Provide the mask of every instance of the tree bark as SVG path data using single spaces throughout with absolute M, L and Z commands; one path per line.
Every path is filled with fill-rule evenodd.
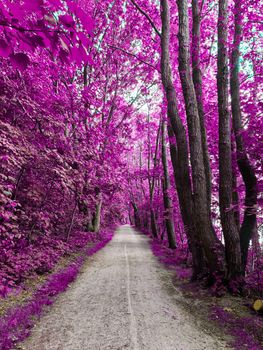
M 239 233 L 240 237 L 242 264 L 242 272 L 245 274 L 249 244 L 256 229 L 256 218 L 257 196 L 257 179 L 252 165 L 248 157 L 243 137 L 243 133 L 242 116 L 240 102 L 240 84 L 239 77 L 240 47 L 242 32 L 242 17 L 241 0 L 235 0 L 234 15 L 234 37 L 233 48 L 231 58 L 231 71 L 230 80 L 231 104 L 233 123 L 233 127 L 235 136 L 237 152 L 237 164 L 245 185 L 245 209 L 243 221 Z
M 151 182 L 150 173 L 151 162 L 150 139 L 150 132 L 149 127 L 150 117 L 148 113 L 148 182 L 149 186 L 150 206 L 150 214 L 151 230 L 154 238 L 158 238 L 158 229 L 156 221 L 155 213 L 153 207 L 153 202 L 155 186 L 155 180 L 154 175 Z M 157 155 L 159 143 L 160 129 L 160 124 L 159 126 L 156 137 L 155 152 L 153 162 L 153 169 L 155 169 L 157 164 Z
M 218 45 L 217 74 L 218 103 L 219 123 L 219 196 L 220 216 L 225 242 L 226 257 L 228 272 L 227 276 L 228 280 L 235 279 L 241 275 L 241 256 L 239 235 L 234 216 L 232 205 L 232 172 L 231 149 L 231 139 L 230 116 L 228 108 L 228 55 L 227 51 L 228 45 L 227 41 L 228 31 L 228 0 L 219 0 L 218 29 Z
M 201 135 L 202 147 L 204 163 L 206 182 L 207 199 L 207 203 L 209 207 L 209 210 L 211 210 L 211 181 L 212 179 L 210 161 L 210 157 L 208 149 L 206 129 L 203 102 L 202 78 L 202 74 L 200 66 L 200 31 L 201 17 L 200 8 L 198 0 L 192 0 L 192 14 L 193 18 L 192 23 L 192 76 L 196 97 L 199 117 L 200 123 Z
M 170 54 L 169 50 L 170 40 L 170 12 L 169 5 L 167 0 L 161 0 L 161 7 L 162 30 L 161 41 L 161 69 L 162 81 L 167 101 L 169 125 L 168 126 L 168 131 L 170 143 L 170 150 L 180 207 L 182 217 L 184 224 L 189 246 L 193 259 L 193 278 L 194 278 L 203 273 L 204 263 L 204 258 L 200 240 L 195 231 L 193 201 L 191 187 L 191 182 L 189 170 L 189 162 L 188 147 L 186 133 L 184 126 L 178 114 L 177 99 L 176 92 L 172 80 L 172 75 L 170 63 Z M 177 139 L 175 144 L 174 136 Z
M 191 190 L 191 183 L 190 178 L 182 178 L 182 171 L 180 163 L 178 159 L 178 152 L 172 127 L 168 123 L 168 130 L 170 150 L 170 154 L 172 162 L 174 173 L 175 181 L 179 202 L 180 210 L 189 248 L 192 255 L 193 271 L 192 280 L 198 279 L 200 277 L 205 273 L 206 268 L 206 264 L 203 250 L 201 246 L 201 242 L 196 233 L 194 224 L 193 213 L 193 204 Z
M 166 151 L 165 138 L 165 124 L 164 120 L 162 120 L 161 129 L 161 153 L 162 157 L 163 173 L 164 174 L 163 179 L 163 193 L 164 209 L 165 223 L 167 234 L 169 244 L 169 248 L 174 249 L 176 248 L 175 233 L 173 217 L 172 208 L 172 204 L 171 199 L 169 194 L 170 184 L 169 174 L 168 170 L 167 161 Z
M 224 255 L 223 246 L 217 237 L 213 227 L 210 215 L 210 204 L 207 200 L 207 179 L 204 164 L 204 160 L 201 130 L 198 107 L 190 66 L 190 50 L 188 10 L 188 4 L 187 0 L 177 0 L 178 11 L 179 15 L 179 72 L 184 98 L 187 118 L 190 152 L 190 158 L 192 171 L 192 175 L 195 225 L 197 232 L 200 237 L 211 275 L 216 271 L 223 277 L 225 272 L 224 261 Z
M 101 216 L 102 200 L 102 196 L 100 192 L 99 195 L 98 202 L 96 204 L 95 212 L 93 218 L 93 232 L 98 233 L 100 229 Z
M 69 228 L 67 234 L 66 242 L 67 240 L 68 242 L 71 233 L 74 222 L 75 215 L 77 208 L 78 205 L 77 200 L 76 201 L 72 214 Z
M 232 136 L 233 132 L 231 132 L 231 143 L 232 163 L 232 201 L 234 209 L 234 217 L 235 221 L 238 231 L 240 230 L 240 220 L 239 201 L 239 194 L 237 188 L 237 182 L 236 163 L 236 159 L 233 159 L 233 155 L 234 156 L 236 152 L 235 147 L 235 141 L 234 141 Z
M 151 206 L 150 212 L 151 226 L 151 230 L 154 238 L 158 238 L 158 234 L 156 220 L 154 211 L 152 207 Z
M 88 64 L 84 64 L 83 77 L 83 81 L 84 87 L 87 87 L 88 83 Z
M 134 217 L 135 227 L 139 229 L 141 226 L 139 213 L 138 208 L 136 204 L 137 203 L 132 202 L 131 203 L 133 207 L 134 213 Z

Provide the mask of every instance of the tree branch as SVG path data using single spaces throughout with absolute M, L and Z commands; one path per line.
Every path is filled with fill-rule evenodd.
M 202 0 L 201 6 L 200 7 L 200 11 L 199 15 L 201 16 L 203 9 L 205 1 L 206 0 Z
M 161 37 L 161 32 L 158 30 L 153 21 L 147 13 L 133 0 L 131 0 L 131 1 L 136 8 L 137 8 L 139 12 L 145 16 L 158 36 Z
M 66 32 L 62 30 L 44 28 L 42 29 L 36 28 L 32 29 L 28 29 L 23 27 L 20 27 L 9 23 L 3 22 L 5 21 L 0 21 L 0 26 L 11 28 L 21 32 L 39 32 L 43 33 L 48 32 L 57 33 L 61 33 L 65 34 Z
M 159 72 L 160 72 L 158 68 L 155 66 L 141 59 L 137 56 L 136 55 L 125 50 L 119 47 L 118 47 L 108 44 L 108 46 L 115 49 L 116 50 L 118 50 L 126 54 L 135 58 L 140 61 L 140 62 L 145 64 L 158 71 Z

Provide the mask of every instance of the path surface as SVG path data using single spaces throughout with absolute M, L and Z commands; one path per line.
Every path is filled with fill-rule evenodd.
M 65 293 L 60 296 L 55 304 L 33 329 L 32 336 L 23 343 L 23 349 L 30 350 L 160 350 L 214 350 L 225 349 L 224 344 L 203 331 L 196 323 L 194 317 L 188 314 L 180 304 L 177 290 L 173 288 L 171 281 L 171 273 L 161 266 L 151 252 L 146 237 L 138 234 L 126 224 L 120 228 L 111 242 L 102 250 L 90 259 L 76 281 Z

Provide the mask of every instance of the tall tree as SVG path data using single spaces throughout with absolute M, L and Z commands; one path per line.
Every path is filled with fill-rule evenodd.
M 190 56 L 190 37 L 189 32 L 188 3 L 186 0 L 177 0 L 179 19 L 179 72 L 184 98 L 187 120 L 190 151 L 190 157 L 192 173 L 193 193 L 194 211 L 195 223 L 196 229 L 201 240 L 210 271 L 217 271 L 224 274 L 224 267 L 223 246 L 217 237 L 211 222 L 210 211 L 210 202 L 208 202 L 207 187 L 207 178 L 205 170 L 203 148 L 200 122 L 198 110 L 198 106 L 192 77 L 191 73 Z
M 203 99 L 203 80 L 202 73 L 200 65 L 200 52 L 201 22 L 201 14 L 204 3 L 204 1 L 202 1 L 201 7 L 198 0 L 192 0 L 192 64 L 192 75 L 197 103 L 200 123 L 201 133 L 202 149 L 203 153 L 204 165 L 206 180 L 207 198 L 207 202 L 210 211 L 211 201 L 211 170 L 210 159 L 207 142 L 207 138 L 205 118 L 204 112 Z
M 173 217 L 173 213 L 172 204 L 169 192 L 170 188 L 170 183 L 169 172 L 167 163 L 167 159 L 165 139 L 165 123 L 164 119 L 162 119 L 161 124 L 161 153 L 163 169 L 163 192 L 164 210 L 164 214 L 166 229 L 169 245 L 170 248 L 174 249 L 176 248 L 175 233 Z
M 170 10 L 168 0 L 161 0 L 161 7 L 162 32 L 161 37 L 161 70 L 162 82 L 166 97 L 169 123 L 170 123 L 169 132 L 172 162 L 173 166 L 177 190 L 183 222 L 184 222 L 186 233 L 188 236 L 189 247 L 193 256 L 194 276 L 199 275 L 202 271 L 204 265 L 203 262 L 204 261 L 202 251 L 199 245 L 199 239 L 196 234 L 194 226 L 194 211 L 189 168 L 189 161 L 188 146 L 185 128 L 179 115 L 178 111 L 176 91 L 173 84 L 170 57 Z M 175 143 L 174 136 L 176 140 L 176 145 Z
M 241 256 L 239 235 L 235 220 L 232 202 L 232 168 L 231 145 L 231 133 L 229 107 L 228 84 L 228 43 L 227 39 L 228 35 L 228 0 L 219 0 L 219 6 L 218 21 L 217 25 L 218 29 L 218 48 L 217 71 L 218 106 L 219 120 L 219 196 L 220 216 L 225 242 L 226 259 L 228 268 L 228 279 L 233 279 L 238 278 L 241 274 Z
M 158 229 L 156 221 L 156 215 L 153 207 L 153 203 L 155 186 L 155 171 L 157 163 L 157 155 L 159 146 L 160 130 L 160 125 L 159 125 L 156 137 L 155 145 L 155 149 L 153 159 L 153 173 L 152 180 L 150 175 L 151 165 L 151 151 L 150 130 L 150 115 L 148 110 L 148 117 L 147 119 L 148 125 L 148 177 L 149 193 L 150 201 L 150 214 L 151 230 L 154 237 L 157 238 L 158 236 Z
M 243 127 L 240 100 L 240 82 L 239 78 L 240 62 L 240 45 L 242 38 L 242 10 L 241 6 L 242 4 L 240 0 L 235 0 L 234 13 L 234 34 L 233 47 L 231 57 L 230 89 L 231 93 L 231 104 L 233 123 L 233 127 L 235 136 L 237 153 L 237 164 L 245 185 L 245 208 L 243 220 L 239 233 L 240 237 L 242 264 L 242 273 L 245 274 L 249 244 L 256 229 L 257 191 L 257 179 L 252 165 L 249 159 L 245 145 L 243 134 L 244 130 Z

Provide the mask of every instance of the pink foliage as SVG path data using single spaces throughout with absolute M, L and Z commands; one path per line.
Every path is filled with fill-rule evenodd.
M 45 306 L 51 305 L 55 300 L 55 296 L 64 291 L 65 291 L 69 284 L 75 280 L 79 272 L 81 267 L 85 261 L 86 256 L 91 256 L 99 250 L 103 248 L 112 238 L 112 232 L 104 232 L 101 240 L 96 240 L 93 245 L 93 246 L 87 249 L 85 247 L 87 240 L 84 242 L 82 236 L 83 250 L 83 255 L 75 259 L 75 261 L 55 274 L 51 274 L 47 281 L 36 291 L 31 299 L 26 304 L 10 309 L 6 315 L 0 318 L 0 346 L 2 350 L 7 350 L 12 349 L 17 342 L 25 339 L 30 334 L 30 330 L 33 326 L 35 317 L 39 318 Z M 78 237 L 77 242 L 82 239 Z
M 160 72 L 161 54 L 160 40 L 161 22 L 159 2 L 139 0 L 135 1 L 47 0 L 3 0 L 0 4 L 0 194 L 0 293 L 4 298 L 9 293 L 20 288 L 26 279 L 50 271 L 62 256 L 81 250 L 88 242 L 95 241 L 109 227 L 129 221 L 147 232 L 151 231 L 151 221 L 155 220 L 157 240 L 152 243 L 153 252 L 167 265 L 174 268 L 178 276 L 184 279 L 191 277 L 191 258 L 182 218 L 168 145 L 177 146 L 175 138 L 164 136 L 164 143 L 167 149 L 168 177 L 171 185 L 167 193 L 171 202 L 171 212 L 164 211 L 162 154 L 159 140 L 161 117 L 167 124 L 167 109 Z M 262 165 L 261 161 L 262 121 L 260 115 L 262 108 L 262 66 L 260 62 L 260 49 L 262 3 L 255 4 L 255 0 L 242 0 L 241 14 L 243 26 L 240 62 L 240 93 L 244 143 L 258 181 L 258 192 L 263 188 Z M 212 197 L 211 218 L 217 237 L 224 243 L 219 213 L 219 192 L 217 73 L 217 27 L 218 6 L 216 2 L 203 1 L 200 52 L 200 68 L 203 78 L 203 103 L 212 174 Z M 178 112 L 186 131 L 186 138 L 189 143 L 184 98 L 178 70 L 178 9 L 175 1 L 170 1 L 171 25 L 170 45 L 171 69 L 178 102 Z M 250 247 L 246 279 L 249 295 L 260 295 L 263 289 L 262 262 L 262 217 L 258 215 L 258 235 L 253 238 Z M 233 144 L 233 175 L 237 178 L 233 188 L 239 199 L 226 209 L 239 215 L 241 222 L 244 215 L 245 186 L 237 166 L 237 154 Z M 176 250 L 167 249 L 168 236 L 165 222 L 171 216 L 175 231 Z M 234 1 L 229 2 L 229 40 L 227 44 L 229 53 L 233 47 L 234 19 Z M 216 282 L 213 288 L 220 294 L 226 292 L 220 276 L 214 276 Z M 66 272 L 68 276 L 76 276 L 75 267 Z M 262 209 L 262 197 L 258 196 L 258 212 Z M 231 281 L 231 291 L 237 290 L 236 281 Z M 192 26 L 192 13 L 189 5 L 189 21 Z M 61 288 L 67 284 L 61 276 Z M 192 179 L 190 161 L 190 183 Z

